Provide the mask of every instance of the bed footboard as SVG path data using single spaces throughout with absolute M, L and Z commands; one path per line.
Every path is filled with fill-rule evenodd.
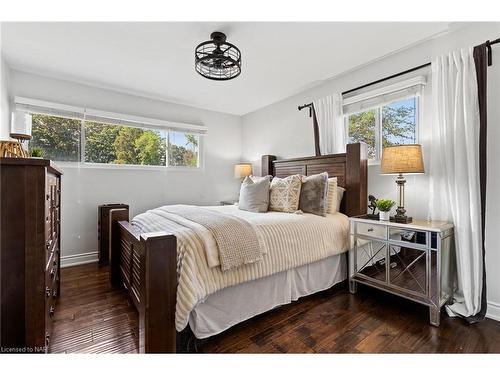
M 176 353 L 175 311 L 177 287 L 177 241 L 175 236 L 164 232 L 146 233 L 140 233 L 131 226 L 129 222 L 123 219 L 124 212 L 110 212 L 112 229 L 110 263 L 110 281 L 114 287 L 125 287 L 128 291 L 131 298 L 139 313 L 139 348 L 141 353 Z

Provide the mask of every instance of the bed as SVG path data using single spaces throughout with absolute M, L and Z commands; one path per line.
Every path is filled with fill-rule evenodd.
M 185 340 L 181 335 L 187 331 L 199 339 L 213 336 L 242 321 L 306 295 L 327 289 L 346 278 L 346 258 L 344 254 L 348 247 L 348 217 L 364 214 L 366 210 L 367 184 L 367 159 L 366 144 L 347 144 L 346 153 L 313 157 L 279 160 L 269 154 L 262 157 L 262 174 L 283 177 L 294 174 L 311 175 L 324 172 L 337 177 L 339 186 L 346 188 L 340 212 L 326 217 L 314 215 L 270 212 L 258 214 L 239 210 L 237 206 L 203 207 L 207 212 L 241 218 L 257 229 L 261 240 L 266 244 L 267 252 L 260 261 L 225 271 L 211 263 L 210 243 L 196 227 L 189 227 L 172 212 L 174 206 L 161 207 L 136 216 L 131 222 L 126 221 L 125 212 L 118 210 L 111 212 L 111 236 L 110 277 L 113 285 L 126 288 L 139 313 L 139 344 L 141 352 L 151 353 L 184 351 Z

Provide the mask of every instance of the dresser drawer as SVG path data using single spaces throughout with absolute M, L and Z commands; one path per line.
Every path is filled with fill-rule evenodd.
M 386 239 L 386 228 L 384 225 L 368 223 L 363 223 L 359 222 L 355 224 L 356 226 L 357 233 L 358 235 L 367 236 L 379 239 Z

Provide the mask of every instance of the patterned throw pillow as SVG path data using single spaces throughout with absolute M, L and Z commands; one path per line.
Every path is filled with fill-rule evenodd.
M 302 180 L 300 175 L 292 175 L 285 178 L 280 178 L 274 177 L 271 183 L 270 190 L 270 201 L 269 210 L 283 212 L 288 212 L 292 213 L 298 210 Z

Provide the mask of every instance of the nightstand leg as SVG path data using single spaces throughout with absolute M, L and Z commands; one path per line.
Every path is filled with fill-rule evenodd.
M 357 282 L 355 281 L 349 280 L 349 290 L 351 294 L 355 294 L 357 291 Z
M 429 312 L 430 324 L 437 327 L 440 325 L 440 308 L 433 307 L 429 307 Z

